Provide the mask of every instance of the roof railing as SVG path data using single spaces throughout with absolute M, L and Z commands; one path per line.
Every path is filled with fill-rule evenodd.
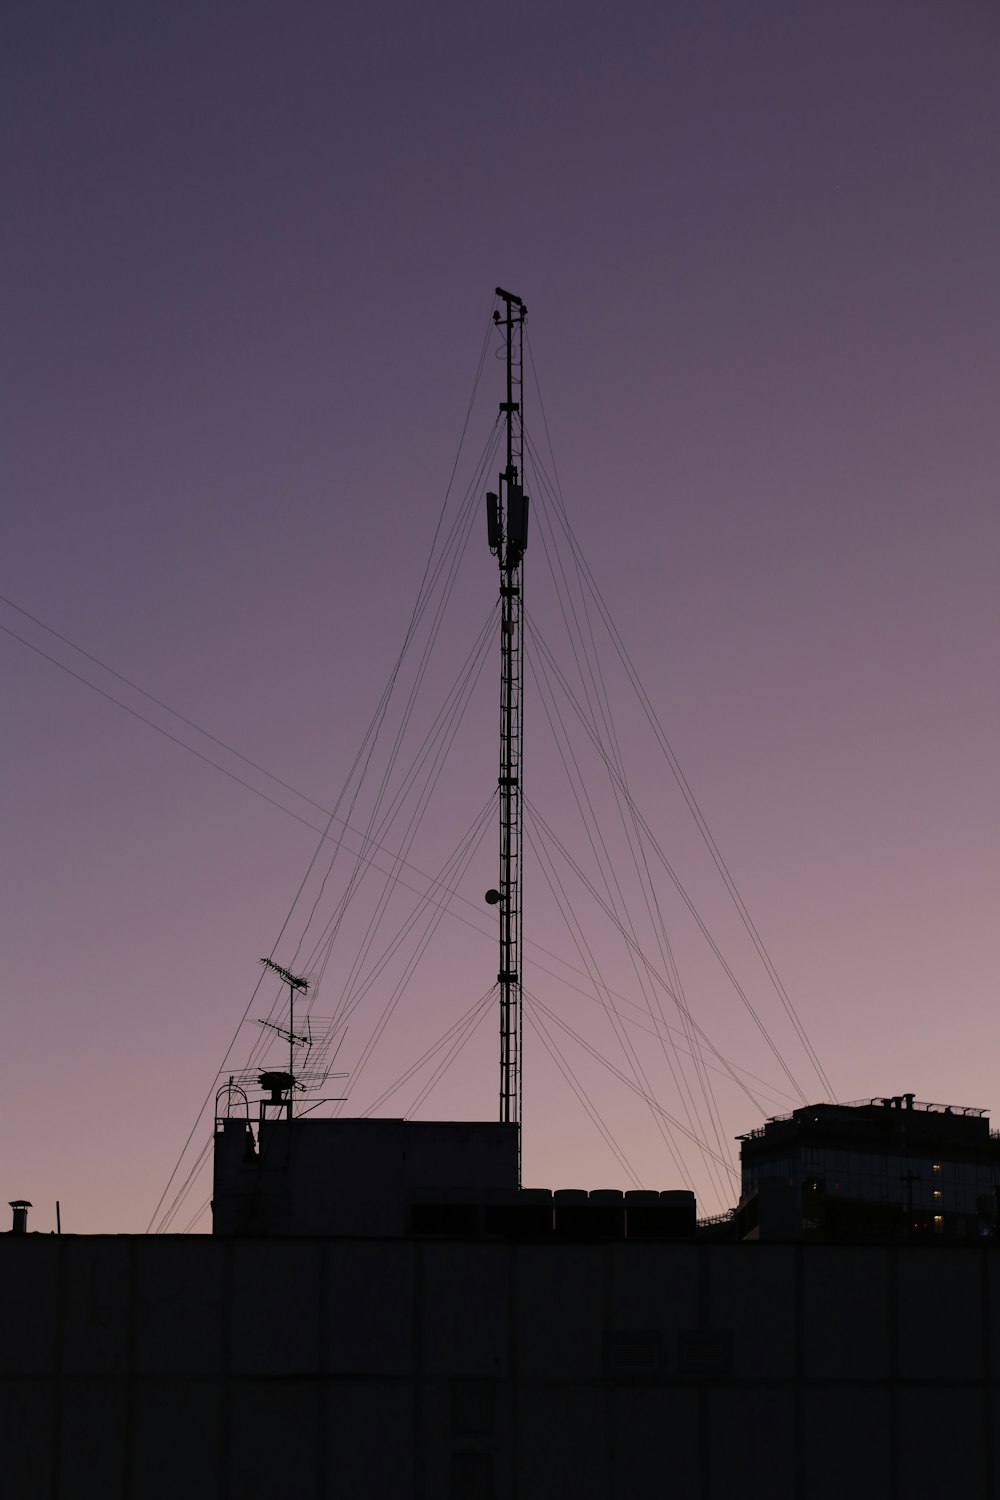
M 988 1109 L 970 1106 L 956 1106 L 917 1100 L 911 1094 L 896 1096 L 876 1096 L 843 1103 L 824 1102 L 801 1107 L 785 1114 L 767 1117 L 767 1125 L 789 1122 L 810 1112 L 829 1112 L 836 1113 L 847 1110 L 876 1108 L 880 1110 L 910 1112 L 934 1113 L 961 1118 L 982 1118 L 988 1116 Z M 766 1129 L 766 1124 L 743 1134 L 738 1139 L 755 1139 L 762 1135 Z

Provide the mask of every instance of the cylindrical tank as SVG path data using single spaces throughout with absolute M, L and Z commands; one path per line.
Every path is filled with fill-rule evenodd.
M 557 1189 L 553 1194 L 553 1217 L 555 1234 L 560 1237 L 574 1239 L 585 1239 L 589 1237 L 590 1209 L 587 1190 L 579 1189 Z
M 624 1195 L 624 1204 L 626 1220 L 626 1235 L 630 1239 L 658 1238 L 659 1216 L 659 1192 L 652 1190 L 636 1190 L 627 1190 Z
M 696 1205 L 695 1194 L 689 1190 L 668 1190 L 660 1193 L 660 1212 L 662 1216 L 664 1231 L 667 1237 L 694 1237 L 696 1228 Z
M 589 1191 L 589 1202 L 591 1223 L 590 1232 L 594 1237 L 605 1238 L 623 1238 L 625 1234 L 625 1209 L 623 1192 L 619 1189 L 599 1189 Z

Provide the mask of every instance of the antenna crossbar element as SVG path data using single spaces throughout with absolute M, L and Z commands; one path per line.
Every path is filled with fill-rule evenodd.
M 257 1024 L 274 1031 L 285 1040 L 307 1047 L 313 1046 L 311 1036 L 305 1036 L 293 1033 L 289 1029 L 269 1020 L 257 1018 Z
M 506 467 L 499 477 L 498 492 L 487 494 L 487 525 L 490 550 L 497 556 L 500 575 L 501 630 L 501 701 L 499 789 L 500 876 L 498 893 L 491 891 L 486 899 L 499 906 L 500 947 L 498 977 L 500 996 L 500 1121 L 520 1125 L 522 1092 L 520 1058 L 523 1032 L 521 959 L 522 929 L 521 851 L 523 840 L 522 772 L 523 748 L 522 688 L 524 664 L 522 624 L 523 595 L 522 564 L 527 542 L 529 500 L 523 489 L 523 327 L 527 309 L 519 297 L 499 287 L 495 289 L 505 308 L 494 312 L 494 322 L 504 333 L 506 362 L 506 399 L 499 405 L 506 427 Z M 518 1174 L 520 1183 L 520 1129 L 518 1133 Z
M 305 992 L 309 990 L 309 983 L 307 979 L 295 975 L 275 962 L 270 958 L 266 957 L 260 959 L 261 964 L 275 972 L 278 976 L 294 990 Z

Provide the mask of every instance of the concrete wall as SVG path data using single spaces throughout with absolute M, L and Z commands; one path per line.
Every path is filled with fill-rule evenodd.
M 452 1243 L 444 1241 L 75 1237 L 0 1238 L 0 1490 L 11 1500 L 166 1500 L 247 1497 L 572 1497 L 787 1497 L 1000 1496 L 1000 1250 L 976 1247 Z

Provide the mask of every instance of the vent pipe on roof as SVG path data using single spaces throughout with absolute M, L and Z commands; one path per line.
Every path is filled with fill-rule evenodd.
M 11 1200 L 9 1204 L 13 1211 L 12 1233 L 16 1235 L 23 1235 L 27 1233 L 26 1225 L 27 1217 L 27 1211 L 33 1205 L 26 1200 Z

